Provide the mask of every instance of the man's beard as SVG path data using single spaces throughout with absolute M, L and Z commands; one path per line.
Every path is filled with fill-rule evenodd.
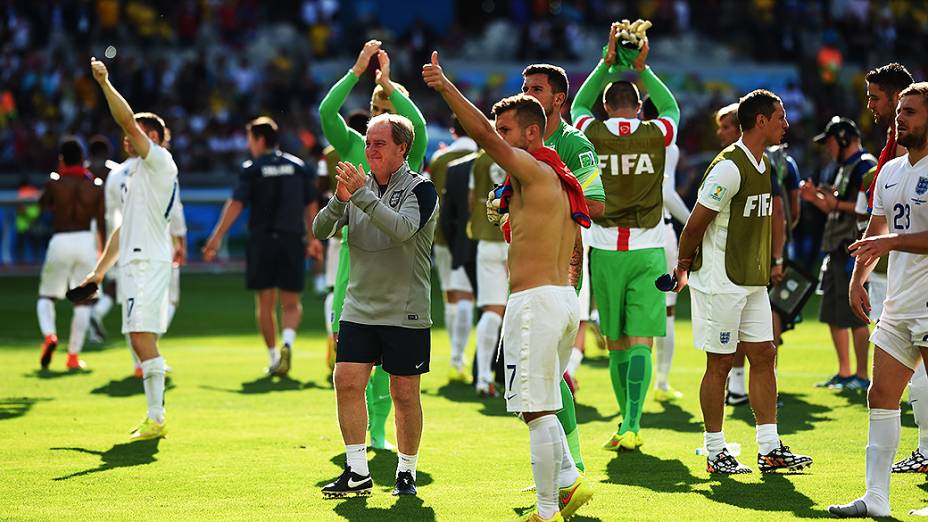
M 897 137 L 897 143 L 902 146 L 908 149 L 920 149 L 924 147 L 928 141 L 928 128 L 924 127 L 913 129 Z

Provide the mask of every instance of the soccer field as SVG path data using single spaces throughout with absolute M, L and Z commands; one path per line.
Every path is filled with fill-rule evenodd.
M 318 487 L 341 473 L 343 448 L 336 420 L 334 396 L 327 378 L 320 298 L 304 297 L 304 323 L 296 345 L 291 379 L 273 380 L 261 376 L 266 357 L 254 324 L 252 296 L 244 291 L 241 275 L 184 275 L 179 313 L 160 348 L 171 366 L 166 402 L 170 433 L 166 439 L 129 444 L 128 432 L 146 414 L 141 382 L 130 376 L 131 362 L 118 332 L 118 313 L 109 317 L 110 342 L 103 348 L 90 347 L 83 353 L 91 371 L 67 374 L 61 347 L 48 373 L 38 373 L 39 335 L 34 314 L 35 278 L 3 278 L 0 299 L 0 369 L 0 519 L 7 520 L 463 520 L 506 520 L 533 506 L 534 495 L 519 491 L 532 483 L 526 427 L 505 411 L 503 400 L 479 401 L 470 386 L 447 384 L 449 346 L 444 329 L 433 331 L 432 371 L 423 380 L 424 431 L 418 470 L 419 497 L 391 497 L 396 457 L 390 452 L 370 452 L 375 489 L 370 499 L 322 500 Z M 697 392 L 705 357 L 691 347 L 690 324 L 679 320 L 672 384 L 686 395 L 680 402 L 663 405 L 649 400 L 641 425 L 645 444 L 641 452 L 616 454 L 598 448 L 615 429 L 617 410 L 608 377 L 607 358 L 590 342 L 578 377 L 577 412 L 588 475 L 594 482 L 595 497 L 573 520 L 775 520 L 827 517 L 827 504 L 850 501 L 863 492 L 867 415 L 864 393 L 815 389 L 813 384 L 834 372 L 835 359 L 826 327 L 811 320 L 788 334 L 780 360 L 779 380 L 783 402 L 778 425 L 785 444 L 814 457 L 815 465 L 805 474 L 761 476 L 756 470 L 753 422 L 749 407 L 727 408 L 726 439 L 743 445 L 742 461 L 755 468 L 755 474 L 727 478 L 709 477 L 695 449 L 703 443 Z M 909 509 L 928 505 L 928 488 L 922 475 L 894 476 L 894 515 L 904 517 Z M 917 433 L 908 407 L 904 410 L 900 456 L 916 448 Z M 59 336 L 66 338 L 71 315 L 59 305 Z

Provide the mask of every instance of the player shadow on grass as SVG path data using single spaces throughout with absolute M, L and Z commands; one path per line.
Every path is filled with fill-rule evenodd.
M 663 407 L 663 411 L 659 412 L 643 412 L 640 424 L 648 428 L 667 429 L 675 432 L 692 433 L 703 433 L 703 424 L 694 417 L 692 413 L 681 408 L 677 403 L 668 401 L 659 403 Z
M 142 379 L 138 378 L 133 375 L 120 379 L 115 379 L 92 390 L 90 394 L 98 394 L 116 398 L 121 397 L 127 397 L 144 394 L 144 391 Z M 166 376 L 164 390 L 168 391 L 176 387 L 170 376 Z
M 345 499 L 340 501 L 336 500 L 331 501 L 337 503 L 333 509 L 335 513 L 347 520 L 352 521 L 393 520 L 424 522 L 436 521 L 435 509 L 423 505 L 423 498 L 416 496 L 401 496 L 396 498 L 394 504 L 389 508 L 372 508 L 367 505 L 368 497 L 357 497 Z
M 102 451 L 76 447 L 54 447 L 49 449 L 56 451 L 72 451 L 99 456 L 103 462 L 97 467 L 54 478 L 53 481 L 60 481 L 117 468 L 138 466 L 152 463 L 157 460 L 154 455 L 158 452 L 158 446 L 160 439 L 153 439 L 141 441 L 117 444 L 108 450 Z
M 788 435 L 814 429 L 816 423 L 832 420 L 827 414 L 831 413 L 833 409 L 823 405 L 806 401 L 807 394 L 789 393 L 780 393 L 779 397 L 784 405 L 779 409 L 777 417 L 777 430 L 779 435 Z M 748 404 L 736 406 L 730 416 L 731 419 L 742 421 L 752 427 L 755 425 L 754 413 Z
M 287 376 L 280 377 L 272 376 L 263 376 L 252 381 L 242 382 L 240 389 L 233 389 L 204 385 L 199 386 L 201 389 L 243 394 L 262 394 L 275 392 L 292 391 L 298 391 L 308 389 L 330 389 L 313 381 L 304 383 Z
M 422 389 L 421 395 L 441 396 L 452 402 L 459 403 L 481 403 L 483 410 L 479 413 L 489 416 L 512 416 L 512 414 L 506 411 L 506 403 L 502 397 L 490 398 L 482 398 L 478 396 L 474 387 L 469 384 L 457 382 L 450 382 L 442 386 L 436 390 L 428 389 Z
M 15 397 L 0 399 L 0 420 L 6 420 L 23 416 L 27 414 L 36 403 L 53 400 L 49 398 Z
M 36 378 L 45 380 L 52 379 L 56 379 L 64 377 L 71 377 L 91 374 L 94 371 L 90 369 L 76 370 L 62 370 L 38 369 L 22 375 L 25 377 L 30 378 Z
M 641 452 L 623 452 L 607 464 L 608 483 L 641 487 L 660 493 L 697 493 L 712 501 L 727 504 L 744 509 L 768 512 L 791 512 L 793 516 L 804 518 L 826 518 L 831 516 L 825 511 L 816 510 L 812 499 L 797 491 L 793 484 L 793 480 L 803 480 L 799 474 L 789 478 L 783 475 L 774 473 L 761 475 L 762 484 L 742 482 L 740 478 L 726 475 L 717 475 L 698 477 L 692 474 L 688 466 L 678 459 L 666 460 Z

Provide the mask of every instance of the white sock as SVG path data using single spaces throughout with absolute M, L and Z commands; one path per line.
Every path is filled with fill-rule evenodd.
M 715 459 L 722 451 L 726 449 L 726 445 L 723 431 L 718 432 L 704 432 L 704 446 L 706 450 L 707 456 L 710 459 Z
M 777 429 L 777 424 L 773 423 L 773 424 L 756 425 L 756 439 L 758 447 L 758 454 L 765 455 L 779 447 L 779 439 Z
M 579 476 L 578 470 L 570 452 L 569 445 L 562 425 L 558 422 L 560 429 L 560 435 L 563 448 L 563 457 L 560 466 L 558 476 L 558 487 L 563 488 L 568 487 L 574 484 Z
M 457 336 L 456 321 L 457 313 L 458 309 L 456 303 L 450 303 L 446 301 L 444 303 L 444 321 L 445 327 L 449 336 L 450 343 L 452 350 L 452 366 L 454 366 L 454 350 L 457 343 L 456 334 Z
M 102 322 L 103 318 L 107 315 L 113 306 L 114 302 L 112 298 L 108 294 L 102 293 L 97 302 L 92 306 L 93 310 L 92 315 L 94 319 Z
M 37 315 L 39 324 L 43 337 L 56 334 L 55 318 L 56 316 L 55 305 L 53 300 L 48 298 L 40 297 L 37 302 Z
M 464 366 L 464 357 L 473 323 L 474 305 L 473 300 L 469 299 L 463 299 L 456 302 L 457 310 L 454 325 L 455 334 L 453 339 L 452 350 L 452 364 L 459 369 Z
M 502 317 L 494 312 L 484 312 L 481 316 L 476 327 L 477 349 L 478 383 L 488 383 L 492 382 L 492 364 L 494 353 L 497 348 L 499 329 L 502 323 Z
M 148 417 L 160 423 L 164 423 L 164 395 L 165 373 L 165 362 L 163 358 L 160 356 L 141 362 L 141 367 L 143 371 L 143 386 L 148 407 Z
M 886 516 L 890 514 L 889 505 L 891 468 L 899 442 L 901 427 L 901 410 L 870 409 L 869 416 L 869 427 L 868 444 L 866 448 L 866 481 L 867 491 L 862 500 L 866 503 L 869 516 Z
M 293 328 L 284 328 L 282 331 L 282 341 L 284 345 L 289 345 L 292 351 L 295 341 L 296 333 Z
M 177 308 L 177 303 L 169 303 L 167 313 L 167 324 L 169 329 L 172 322 L 176 312 Z
M 83 347 L 87 331 L 89 327 L 90 319 L 92 311 L 89 305 L 74 306 L 74 309 L 69 337 L 68 354 L 79 354 Z
M 747 394 L 745 383 L 745 368 L 743 367 L 733 367 L 730 371 L 728 378 L 728 390 L 730 393 L 742 395 Z
M 559 510 L 558 501 L 558 477 L 565 449 L 561 439 L 563 431 L 555 415 L 545 415 L 527 423 L 529 428 L 531 461 L 531 465 L 535 483 L 538 514 L 541 518 L 546 519 L 552 518 Z
M 396 474 L 397 477 L 400 472 L 407 471 L 411 473 L 415 481 L 416 478 L 416 469 L 418 457 L 418 454 L 412 455 L 404 454 L 398 451 L 398 460 Z
M 278 360 L 278 356 L 276 347 L 275 347 L 268 348 L 269 365 L 273 367 L 277 362 Z
M 582 361 L 584 357 L 583 351 L 578 347 L 573 347 L 567 363 L 566 370 L 572 379 L 573 378 Z
M 326 296 L 324 303 L 324 323 L 328 337 L 332 335 L 333 306 L 334 294 L 333 292 L 329 292 Z
M 675 346 L 675 320 L 674 316 L 666 316 L 666 336 L 655 339 L 656 355 L 656 378 L 655 382 L 656 388 L 664 390 L 669 389 L 669 374 L 671 370 L 672 362 Z
M 924 365 L 920 365 L 913 375 L 910 384 L 909 393 L 909 397 L 915 420 L 919 428 L 919 452 L 924 456 L 928 457 L 928 376 L 926 373 Z
M 352 445 L 345 445 L 346 459 L 346 466 L 353 472 L 362 476 L 366 476 L 370 474 L 368 467 L 367 453 L 367 446 L 364 444 L 356 444 Z

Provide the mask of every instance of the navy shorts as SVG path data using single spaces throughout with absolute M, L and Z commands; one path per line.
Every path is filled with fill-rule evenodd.
M 246 250 L 246 285 L 249 290 L 261 290 L 277 288 L 282 290 L 299 293 L 303 291 L 305 280 L 305 261 L 306 243 L 302 235 L 283 233 L 253 233 L 249 239 Z

